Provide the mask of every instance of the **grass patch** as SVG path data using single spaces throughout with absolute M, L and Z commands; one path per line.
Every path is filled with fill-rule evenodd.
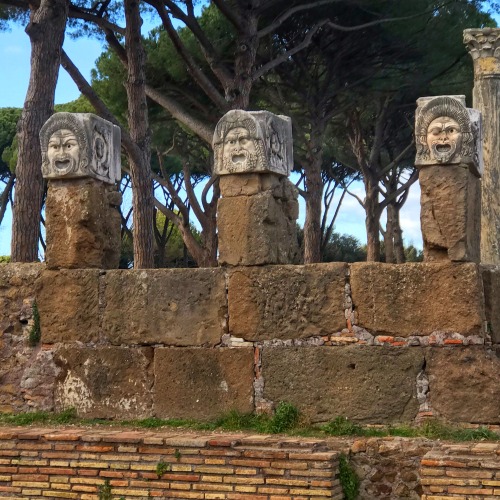
M 339 480 L 341 484 L 344 495 L 345 500 L 354 500 L 358 497 L 360 483 L 359 479 L 350 463 L 348 459 L 345 455 L 340 455 L 339 460 Z
M 419 426 L 407 426 L 365 427 L 344 417 L 337 417 L 326 424 L 319 426 L 307 425 L 302 422 L 299 410 L 289 403 L 283 402 L 277 406 L 274 416 L 265 415 L 245 414 L 233 410 L 217 419 L 209 422 L 202 422 L 190 420 L 174 419 L 165 420 L 152 417 L 140 420 L 111 420 L 78 418 L 75 409 L 71 408 L 59 413 L 37 412 L 14 414 L 0 414 L 0 425 L 28 426 L 33 425 L 65 425 L 127 427 L 150 429 L 173 428 L 203 431 L 243 431 L 270 434 L 283 433 L 296 436 L 317 438 L 333 436 L 357 437 L 382 437 L 389 436 L 415 438 L 420 437 L 452 441 L 500 441 L 500 434 L 483 427 L 472 429 L 451 425 L 435 420 L 428 420 Z

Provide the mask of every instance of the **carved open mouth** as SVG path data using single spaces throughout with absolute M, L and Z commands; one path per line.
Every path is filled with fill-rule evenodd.
M 436 151 L 437 151 L 441 153 L 446 153 L 450 152 L 452 148 L 450 144 L 436 144 L 435 147 Z
M 246 160 L 246 155 L 242 154 L 237 154 L 239 155 L 233 155 L 232 158 L 232 162 L 235 163 L 244 163 Z
M 54 163 L 55 167 L 59 170 L 63 170 L 67 169 L 70 165 L 70 160 L 68 159 L 64 160 L 56 160 Z

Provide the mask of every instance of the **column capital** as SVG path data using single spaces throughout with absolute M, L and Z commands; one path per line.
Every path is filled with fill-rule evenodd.
M 474 66 L 476 74 L 481 75 L 500 75 L 500 28 L 484 28 L 480 29 L 468 29 L 464 30 L 464 44 L 474 60 Z

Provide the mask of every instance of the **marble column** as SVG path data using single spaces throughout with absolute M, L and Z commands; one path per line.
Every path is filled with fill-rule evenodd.
M 482 180 L 481 218 L 481 263 L 500 265 L 500 119 L 499 115 L 500 109 L 500 28 L 484 28 L 482 29 L 468 29 L 464 31 L 464 42 L 473 59 L 474 71 L 473 107 L 482 113 L 483 121 L 483 147 L 484 169 Z

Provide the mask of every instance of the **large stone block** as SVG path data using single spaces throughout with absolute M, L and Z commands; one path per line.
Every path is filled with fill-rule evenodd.
M 483 335 L 484 310 L 482 282 L 479 268 L 476 264 L 426 263 L 395 265 L 376 263 L 356 263 L 351 266 L 351 280 L 352 298 L 356 313 L 357 324 L 373 333 L 407 337 L 413 335 L 427 335 L 437 331 L 452 333 L 459 333 L 466 336 L 473 335 Z
M 496 344 L 500 344 L 500 266 L 481 266 L 484 291 L 485 308 L 485 312 L 487 324 L 487 330 L 491 337 L 492 342 Z
M 148 348 L 99 347 L 95 348 L 64 347 L 57 350 L 54 357 L 56 364 L 60 370 L 55 390 L 56 409 L 60 411 L 69 408 L 75 408 L 81 417 L 126 419 L 131 418 L 145 418 L 152 415 L 153 360 L 153 350 Z
M 105 277 L 105 307 L 103 321 L 103 337 L 112 344 L 163 344 L 177 346 L 213 346 L 221 341 L 221 337 L 226 331 L 227 311 L 225 278 L 223 269 L 205 268 L 207 269 L 179 269 L 109 271 Z
M 272 339 L 294 339 L 334 333 L 344 329 L 346 324 L 343 301 L 347 269 L 347 263 L 330 263 L 301 266 L 277 266 L 258 268 L 241 268 L 230 271 L 228 290 L 229 330 L 232 335 L 253 341 Z
M 315 347 L 299 348 L 265 347 L 262 351 L 262 375 L 264 379 L 264 398 L 275 403 L 285 401 L 293 403 L 313 422 L 327 422 L 339 416 L 346 417 L 357 422 L 387 424 L 401 422 L 412 422 L 417 414 L 416 383 L 417 375 L 424 367 L 424 349 L 386 347 L 378 348 L 363 346 L 350 346 L 348 347 Z
M 29 407 L 20 386 L 24 371 L 32 362 L 36 355 L 33 348 L 28 345 L 29 332 L 33 325 L 33 305 L 35 301 L 35 283 L 45 266 L 41 264 L 0 264 L 0 412 L 5 413 L 27 411 Z
M 98 295 L 99 285 L 99 270 L 61 270 L 59 271 L 44 271 L 38 282 L 37 301 L 40 318 L 42 343 L 75 342 L 96 342 L 99 338 L 99 299 Z
M 233 266 L 242 265 L 289 264 L 296 261 L 298 250 L 296 225 L 297 209 L 296 196 L 287 179 L 283 179 L 277 190 L 268 190 L 251 196 L 233 196 L 220 199 L 218 205 L 219 253 L 219 263 Z
M 117 268 L 119 264 L 121 233 L 121 220 L 118 208 L 121 203 L 121 196 L 115 187 L 91 178 L 82 179 L 54 180 L 49 181 L 46 205 L 46 224 L 47 240 L 46 259 L 48 268 L 52 269 L 67 268 L 89 268 L 110 269 Z
M 253 348 L 194 349 L 190 348 L 156 348 L 155 353 L 155 380 L 154 413 L 159 418 L 190 418 L 200 420 L 213 419 L 231 410 L 248 413 L 253 411 L 253 381 L 254 375 Z
M 437 417 L 456 422 L 486 424 L 500 424 L 500 386 L 497 382 L 500 378 L 500 359 L 495 351 L 487 348 L 479 347 L 449 348 L 431 348 L 427 357 L 427 369 L 429 381 L 429 399 L 431 407 Z

